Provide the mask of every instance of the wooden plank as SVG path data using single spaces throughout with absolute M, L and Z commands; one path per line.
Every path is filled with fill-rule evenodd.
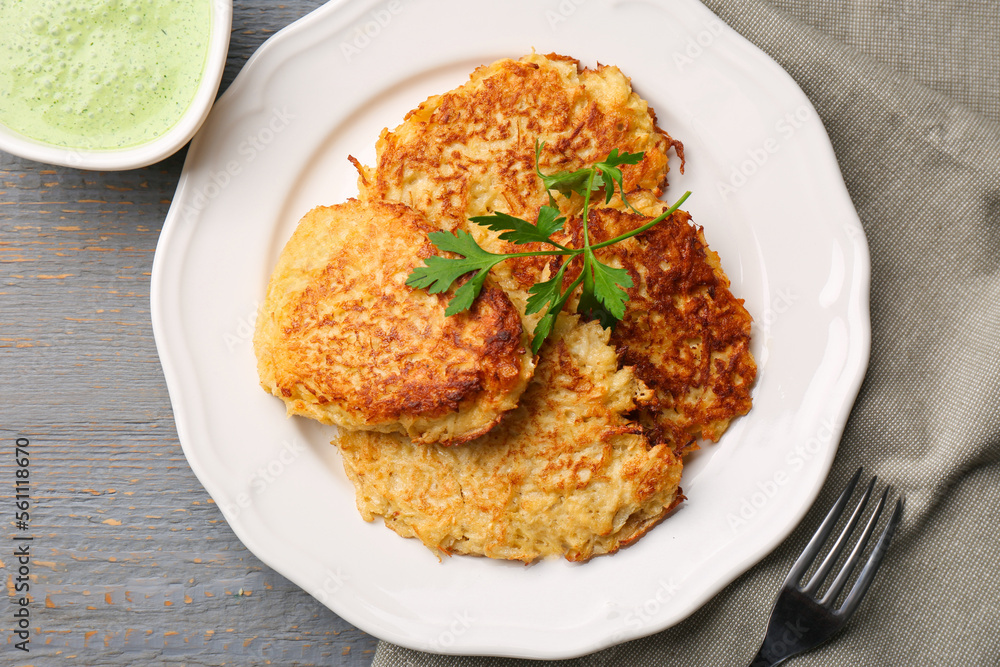
M 154 166 L 126 172 L 87 172 L 41 164 L 0 153 L 0 513 L 4 518 L 0 547 L 0 568 L 10 599 L 17 599 L 16 536 L 31 536 L 31 638 L 29 654 L 15 649 L 13 605 L 0 618 L 2 664 L 138 665 L 174 662 L 192 665 L 252 664 L 369 665 L 377 640 L 353 627 L 255 558 L 237 539 L 189 467 L 180 448 L 150 325 L 149 279 L 156 242 L 183 164 L 184 151 Z M 313 0 L 276 4 L 254 0 L 235 4 L 232 42 L 223 87 L 229 84 L 252 52 L 272 33 L 323 3 Z M 18 437 L 30 439 L 31 529 L 19 532 L 13 523 L 15 468 L 13 448 Z

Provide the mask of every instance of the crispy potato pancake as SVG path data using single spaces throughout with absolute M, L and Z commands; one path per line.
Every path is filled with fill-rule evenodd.
M 403 433 L 419 442 L 460 443 L 485 433 L 498 423 L 502 415 L 515 407 L 533 372 L 534 364 L 518 312 L 502 290 L 489 282 L 470 311 L 446 317 L 444 312 L 452 293 L 433 295 L 404 285 L 410 271 L 435 251 L 426 235 L 435 229 L 419 212 L 399 203 L 351 201 L 339 205 L 317 207 L 304 216 L 282 252 L 273 273 L 257 320 L 254 343 L 261 386 L 284 401 L 289 412 L 346 428 Z
M 643 407 L 643 423 L 651 429 L 653 437 L 665 439 L 679 452 L 694 447 L 697 437 L 717 442 L 733 419 L 748 412 L 752 404 L 750 392 L 756 376 L 756 364 L 750 351 L 751 316 L 730 290 L 730 282 L 721 267 L 718 254 L 708 248 L 701 226 L 694 225 L 688 212 L 679 210 L 644 233 L 595 251 L 600 262 L 627 269 L 635 285 L 628 290 L 625 317 L 616 325 L 610 339 L 618 352 L 620 365 L 633 367 L 638 378 L 655 392 L 655 401 Z M 645 214 L 641 215 L 616 206 L 591 208 L 588 227 L 593 243 L 599 243 L 639 227 L 668 207 L 651 196 L 639 195 L 633 203 Z M 568 221 L 564 240 L 571 245 L 582 244 L 580 218 Z M 579 268 L 570 266 L 565 280 L 568 285 L 579 273 Z
M 529 562 L 554 555 L 577 561 L 612 552 L 638 539 L 683 499 L 679 487 L 682 462 L 667 444 L 651 445 L 639 424 L 626 415 L 651 395 L 629 368 L 619 369 L 614 349 L 608 344 L 608 332 L 595 322 L 581 324 L 576 316 L 560 314 L 551 340 L 543 347 L 535 375 L 516 410 L 506 415 L 499 426 L 484 436 L 456 448 L 416 444 L 402 436 L 360 432 L 343 432 L 334 442 L 342 452 L 345 468 L 356 489 L 357 505 L 365 521 L 381 516 L 388 527 L 404 537 L 416 537 L 433 550 L 450 554 L 470 554 Z
M 465 228 L 467 217 L 499 211 L 530 219 L 548 198 L 535 172 L 535 141 L 546 143 L 539 162 L 543 172 L 580 169 L 602 159 L 612 150 L 646 153 L 640 164 L 623 168 L 625 190 L 648 189 L 659 195 L 667 180 L 669 147 L 680 145 L 656 126 L 655 112 L 632 89 L 629 81 L 616 66 L 598 66 L 596 70 L 581 69 L 577 60 L 563 56 L 530 54 L 518 60 L 504 59 L 476 69 L 467 84 L 442 95 L 432 96 L 407 115 L 403 123 L 393 131 L 383 130 L 376 147 L 377 155 L 375 168 L 360 167 L 359 187 L 363 197 L 404 202 L 438 221 L 447 229 Z
M 404 286 L 411 271 L 435 251 L 426 234 L 438 230 L 469 232 L 484 249 L 496 253 L 541 249 L 541 244 L 517 246 L 468 218 L 501 212 L 532 221 L 550 198 L 536 170 L 536 145 L 543 144 L 538 167 L 545 174 L 589 168 L 613 151 L 645 153 L 639 164 L 622 166 L 623 189 L 635 212 L 616 193 L 609 205 L 595 191 L 587 223 L 592 244 L 638 228 L 667 207 L 658 199 L 666 186 L 671 148 L 683 162 L 683 146 L 657 126 L 655 114 L 617 67 L 584 68 L 570 57 L 534 54 L 478 67 L 463 86 L 427 99 L 377 141 L 375 166 L 367 167 L 350 157 L 359 172 L 360 201 L 315 209 L 303 219 L 279 260 L 258 319 L 255 343 L 262 386 L 284 400 L 289 411 L 340 426 L 336 440 L 363 519 L 380 518 L 399 535 L 416 538 L 439 554 L 466 554 L 529 562 L 553 556 L 581 562 L 634 542 L 684 500 L 679 486 L 684 456 L 700 438 L 718 440 L 733 419 L 748 412 L 757 368 L 749 349 L 751 319 L 697 225 L 682 210 L 637 237 L 594 251 L 601 261 L 628 271 L 633 280 L 624 318 L 612 331 L 563 311 L 536 360 L 529 354 L 531 331 L 541 315 L 524 313 L 529 288 L 557 271 L 562 258 L 526 257 L 496 265 L 471 311 L 447 318 L 443 313 L 453 293 L 434 295 Z M 557 198 L 567 224 L 552 238 L 569 247 L 581 247 L 583 197 Z M 579 275 L 581 260 L 576 258 L 564 277 L 566 286 Z
M 646 153 L 639 164 L 622 167 L 625 190 L 645 189 L 659 195 L 667 183 L 668 152 L 672 147 L 683 159 L 683 146 L 657 127 L 655 113 L 632 89 L 630 81 L 617 67 L 600 65 L 595 69 L 581 69 L 578 61 L 565 56 L 530 54 L 518 60 L 504 59 L 476 69 L 467 83 L 443 95 L 432 96 L 407 115 L 403 123 L 393 131 L 384 130 L 378 142 L 376 164 L 370 169 L 354 161 L 360 172 L 359 187 L 363 198 L 403 202 L 421 211 L 447 230 L 466 229 L 487 251 L 508 253 L 513 245 L 496 239 L 496 234 L 466 219 L 498 211 L 531 220 L 549 199 L 535 170 L 535 141 L 545 142 L 538 164 L 544 173 L 581 169 L 605 158 L 612 150 Z M 518 288 L 508 277 L 510 266 L 503 264 L 493 269 L 499 283 L 510 293 Z M 565 203 L 569 214 L 578 209 L 583 201 L 578 198 Z

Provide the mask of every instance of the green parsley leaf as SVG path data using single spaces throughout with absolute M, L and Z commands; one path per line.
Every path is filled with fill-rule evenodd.
M 481 248 L 469 232 L 463 230 L 459 230 L 453 234 L 445 231 L 438 231 L 429 233 L 428 238 L 440 250 L 457 253 L 470 260 L 485 260 L 492 257 L 500 257 Z
M 585 191 L 592 170 L 587 169 L 570 172 L 568 171 L 559 172 L 550 176 L 543 176 L 543 183 L 548 191 L 554 190 L 563 196 L 568 197 L 574 193 L 585 196 Z
M 623 176 L 620 170 L 615 167 L 606 167 L 600 171 L 605 191 L 605 204 L 609 203 L 614 195 L 614 186 L 616 182 L 621 184 Z
M 470 308 L 474 301 L 481 291 L 486 278 L 489 272 L 489 268 L 484 268 L 477 272 L 472 278 L 468 280 L 459 287 L 450 301 L 445 311 L 446 316 L 454 315 Z
M 537 222 L 533 224 L 529 222 L 502 212 L 496 212 L 487 216 L 477 216 L 469 218 L 470 221 L 495 231 L 505 231 L 498 238 L 520 244 L 535 242 L 553 244 L 550 236 L 561 229 L 567 219 L 560 217 L 558 208 L 550 206 L 542 206 L 539 211 Z
M 533 354 L 537 354 L 544 342 L 551 332 L 559 311 L 554 311 L 550 309 L 537 323 L 533 334 L 532 347 Z
M 471 298 L 467 299 L 469 306 L 477 295 L 490 268 L 507 258 L 506 256 L 488 252 L 481 248 L 471 235 L 467 232 L 460 230 L 455 234 L 442 231 L 428 233 L 428 237 L 438 249 L 459 254 L 461 258 L 448 258 L 437 255 L 427 257 L 423 266 L 416 267 L 407 278 L 406 285 L 427 290 L 431 294 L 446 292 L 456 280 L 468 273 L 476 271 L 477 276 L 465 284 L 473 284 L 463 294 L 462 303 L 470 290 L 475 290 Z
M 624 196 L 623 175 L 618 166 L 624 164 L 632 165 L 637 164 L 642 160 L 644 153 L 626 153 L 619 154 L 617 149 L 613 149 L 605 161 L 595 165 L 600 172 L 605 192 L 605 204 L 609 203 L 613 197 L 616 183 L 624 201 L 633 211 L 638 212 L 631 205 Z
M 644 156 L 644 152 L 631 153 L 627 152 L 620 153 L 617 148 L 611 151 L 606 159 L 594 166 L 600 169 L 616 167 L 624 164 L 633 165 L 640 163 Z
M 555 200 L 551 193 L 554 190 L 565 197 L 569 197 L 574 193 L 585 196 L 585 190 L 593 168 L 589 168 L 572 171 L 562 171 L 548 175 L 541 172 L 539 166 L 541 153 L 545 143 L 536 141 L 535 148 L 535 157 L 536 173 L 541 180 L 545 189 L 549 194 L 549 205 L 555 207 Z
M 529 296 L 526 303 L 526 314 L 530 315 L 539 312 L 547 305 L 558 301 L 562 293 L 563 281 L 565 272 L 568 262 L 565 262 L 553 278 L 546 281 L 534 284 L 529 290 Z
M 625 311 L 625 303 L 628 299 L 628 295 L 625 290 L 632 287 L 634 283 L 627 269 L 611 267 L 593 258 L 591 264 L 594 277 L 594 287 L 593 294 L 602 307 L 598 313 L 598 317 L 606 328 L 610 328 L 613 324 L 624 317 Z

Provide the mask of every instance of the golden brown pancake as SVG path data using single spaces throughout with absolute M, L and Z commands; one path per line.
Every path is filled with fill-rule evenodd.
M 416 444 L 404 436 L 344 431 L 334 443 L 340 448 L 347 473 L 355 486 L 358 509 L 366 521 L 381 515 L 386 525 L 404 537 L 415 537 L 440 554 L 471 554 L 529 562 L 552 555 L 578 561 L 613 552 L 639 538 L 680 502 L 681 460 L 667 444 L 651 445 L 639 424 L 626 416 L 650 394 L 629 368 L 619 369 L 614 349 L 608 344 L 608 332 L 595 322 L 580 324 L 578 318 L 564 313 L 558 318 L 553 335 L 542 350 L 536 372 L 517 409 L 506 415 L 499 426 L 484 436 L 455 448 Z
M 464 228 L 467 217 L 501 211 L 520 217 L 531 217 L 548 198 L 535 172 L 535 142 L 545 142 L 540 162 L 543 173 L 583 168 L 606 157 L 613 150 L 646 153 L 640 164 L 623 168 L 625 190 L 647 189 L 659 194 L 666 183 L 669 147 L 678 144 L 656 126 L 655 113 L 632 89 L 629 81 L 616 66 L 599 66 L 595 69 L 581 69 L 577 60 L 563 56 L 530 54 L 518 60 L 504 59 L 476 69 L 467 83 L 447 93 L 431 97 L 408 113 L 403 123 L 393 131 L 384 130 L 378 142 L 375 168 L 361 168 L 360 189 L 366 198 L 401 201 L 424 212 L 448 229 Z
M 403 123 L 392 131 L 384 130 L 378 142 L 376 164 L 370 169 L 354 161 L 360 172 L 359 187 L 363 199 L 400 201 L 418 209 L 446 230 L 465 229 L 487 250 L 507 253 L 512 245 L 496 239 L 497 234 L 466 219 L 499 211 L 532 221 L 549 197 L 535 171 L 535 144 L 545 142 L 539 165 L 543 173 L 582 169 L 605 158 L 613 150 L 646 153 L 639 164 L 622 167 L 625 190 L 647 189 L 659 196 L 668 179 L 668 152 L 672 146 L 683 157 L 683 147 L 657 126 L 655 113 L 631 87 L 630 81 L 617 67 L 600 65 L 595 69 L 581 68 L 578 61 L 566 56 L 530 54 L 518 60 L 504 59 L 475 69 L 467 83 L 447 93 L 431 97 L 408 113 Z M 508 279 L 510 265 L 502 264 L 493 269 L 499 284 L 512 293 L 516 288 Z M 568 213 L 580 209 L 580 198 L 562 204 Z M 511 294 L 516 302 L 524 296 Z
M 694 446 L 697 438 L 717 441 L 733 419 L 748 412 L 752 404 L 750 392 L 756 376 L 756 365 L 750 350 L 751 316 L 730 290 L 730 282 L 721 267 L 718 255 L 708 247 L 702 228 L 694 224 L 687 212 L 680 210 L 640 235 L 595 251 L 598 260 L 615 267 L 626 268 L 633 280 L 624 318 L 615 326 L 610 340 L 618 352 L 620 365 L 633 367 L 637 377 L 655 392 L 655 400 L 644 408 L 643 423 L 652 429 L 652 436 L 666 439 L 679 452 Z M 637 228 L 668 207 L 648 195 L 632 197 L 643 215 L 616 206 L 591 208 L 588 227 L 592 243 L 599 243 Z M 579 217 L 568 222 L 561 240 L 570 245 L 582 245 L 582 230 Z M 566 286 L 580 273 L 578 263 L 567 271 Z M 524 270 L 521 280 L 532 280 L 530 272 Z
M 351 201 L 339 205 L 317 207 L 304 216 L 282 252 L 273 273 L 257 321 L 254 343 L 261 385 L 286 403 L 288 412 L 346 428 L 403 433 L 419 442 L 459 443 L 485 433 L 498 423 L 503 414 L 515 407 L 535 367 L 517 311 L 503 292 L 489 281 L 470 311 L 446 317 L 444 313 L 452 292 L 434 295 L 404 285 L 411 271 L 435 251 L 426 235 L 435 229 L 421 214 L 399 203 Z

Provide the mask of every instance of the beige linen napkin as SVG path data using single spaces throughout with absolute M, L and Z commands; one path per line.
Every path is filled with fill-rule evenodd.
M 905 520 L 873 589 L 844 632 L 825 646 L 793 660 L 798 666 L 951 665 L 1000 665 L 1000 542 L 994 525 L 1000 506 L 1000 172 L 1000 9 L 996 2 L 876 2 L 868 0 L 709 0 L 705 3 L 722 19 L 777 60 L 807 93 L 828 130 L 849 191 L 865 228 L 872 256 L 871 306 L 873 342 L 869 368 L 825 489 L 798 529 L 778 549 L 681 624 L 662 633 L 572 661 L 543 663 L 494 658 L 431 656 L 381 642 L 374 659 L 375 667 L 508 667 L 516 665 L 645 666 L 745 665 L 757 650 L 777 587 L 833 498 L 859 464 L 899 489 L 907 499 Z

